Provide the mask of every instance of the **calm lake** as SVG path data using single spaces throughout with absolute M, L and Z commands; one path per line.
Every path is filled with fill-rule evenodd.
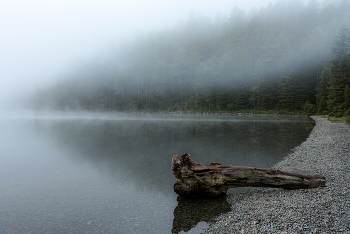
M 194 115 L 70 114 L 61 115 L 46 114 L 18 115 L 2 114 L 0 118 L 0 233 L 185 233 L 200 233 L 214 218 L 231 209 L 225 198 L 195 200 L 178 197 L 173 190 L 175 179 L 171 169 L 172 155 L 177 154 L 189 153 L 194 161 L 202 163 L 218 162 L 224 164 L 269 168 L 288 154 L 290 150 L 299 145 L 305 140 L 314 126 L 314 121 L 307 118 L 294 118 Z M 241 192 L 245 189 L 230 189 L 230 193 Z

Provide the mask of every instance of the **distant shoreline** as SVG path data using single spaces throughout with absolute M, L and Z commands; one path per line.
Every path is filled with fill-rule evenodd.
M 309 115 L 299 114 L 291 114 L 269 113 L 262 113 L 240 112 L 202 112 L 180 111 L 168 111 L 170 112 L 164 111 L 155 112 L 141 111 L 123 111 L 101 110 L 66 110 L 62 111 L 58 110 L 26 110 L 24 111 L 8 111 L 9 113 L 16 112 L 22 113 L 27 113 L 31 112 L 37 114 L 49 114 L 47 113 L 54 114 L 110 114 L 139 114 L 162 115 L 166 114 L 173 115 L 204 115 L 235 116 L 257 116 L 286 117 L 309 117 Z
M 266 114 L 253 113 L 245 112 L 235 113 L 225 112 L 125 112 L 129 114 L 131 113 L 146 114 L 169 114 L 188 115 L 224 115 L 243 116 L 269 116 L 276 117 L 274 116 L 283 117 L 309 117 L 308 115 L 294 114 L 276 114 L 278 113 Z

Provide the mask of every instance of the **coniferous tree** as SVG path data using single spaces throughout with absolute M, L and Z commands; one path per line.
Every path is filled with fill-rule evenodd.
M 348 85 L 345 87 L 344 94 L 344 101 L 343 106 L 344 110 L 350 110 L 350 89 Z
M 346 86 L 350 86 L 350 29 L 344 25 L 335 36 L 332 46 L 332 53 L 334 58 L 331 62 L 331 71 L 330 88 L 329 97 L 330 101 L 333 105 L 333 108 L 336 108 L 338 113 L 342 111 L 342 105 L 344 102 L 344 93 Z
M 339 34 L 336 34 L 334 39 L 332 43 L 332 53 L 336 59 L 344 58 L 342 57 L 344 56 L 348 57 L 350 54 L 350 28 L 344 25 L 340 29 L 338 33 Z
M 321 114 L 327 111 L 327 105 L 326 105 L 328 98 L 330 78 L 330 71 L 329 67 L 325 67 L 322 72 L 320 78 L 320 82 L 318 86 L 317 87 L 316 101 L 318 108 L 318 112 Z

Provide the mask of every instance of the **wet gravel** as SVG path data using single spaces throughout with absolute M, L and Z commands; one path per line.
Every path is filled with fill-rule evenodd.
M 316 125 L 305 142 L 296 148 L 282 161 L 272 167 L 284 171 L 307 174 L 318 174 L 326 177 L 326 187 L 314 189 L 289 190 L 266 188 L 249 188 L 246 193 L 227 195 L 227 201 L 233 206 L 231 211 L 218 217 L 203 233 L 318 233 L 350 233 L 350 130 L 349 125 L 330 122 L 324 118 L 318 117 L 311 117 L 316 121 Z

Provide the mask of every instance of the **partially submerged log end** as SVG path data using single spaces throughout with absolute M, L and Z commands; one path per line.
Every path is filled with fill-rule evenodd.
M 254 186 L 252 187 L 268 187 L 290 189 L 305 189 L 323 187 L 325 186 L 326 181 L 325 177 L 317 175 L 307 175 L 291 173 L 272 169 L 263 169 L 248 167 L 224 165 L 221 165 L 217 162 L 206 165 L 193 161 L 190 155 L 186 153 L 179 157 L 177 154 L 173 156 L 172 163 L 172 169 L 176 178 L 176 182 L 174 185 L 174 190 L 178 195 L 193 197 L 213 197 L 224 196 L 229 188 Z

